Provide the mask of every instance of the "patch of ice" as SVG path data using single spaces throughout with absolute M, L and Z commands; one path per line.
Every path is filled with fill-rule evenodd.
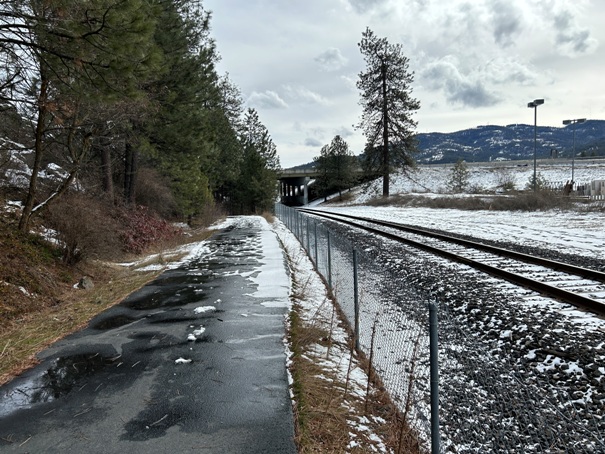
M 193 335 L 198 336 L 199 336 L 204 333 L 206 329 L 202 326 L 200 326 L 200 328 L 193 331 Z
M 201 306 L 194 309 L 194 313 L 197 314 L 208 312 L 216 311 L 216 307 L 212 306 Z

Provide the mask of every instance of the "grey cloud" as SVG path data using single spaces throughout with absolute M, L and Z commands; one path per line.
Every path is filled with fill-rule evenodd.
M 510 46 L 513 42 L 513 36 L 520 31 L 522 23 L 522 15 L 516 5 L 508 0 L 492 0 L 489 4 L 492 15 L 492 20 L 494 28 L 493 32 L 495 40 L 497 43 L 505 47 Z
M 343 127 L 336 129 L 334 132 L 335 135 L 338 135 L 342 137 L 342 138 L 346 138 L 354 135 L 354 131 L 351 129 L 346 127 Z
M 283 109 L 288 108 L 287 104 L 276 92 L 269 90 L 261 93 L 257 92 L 253 92 L 248 99 L 248 103 L 255 106 L 272 109 Z
M 293 101 L 298 101 L 310 104 L 322 105 L 325 106 L 330 105 L 330 101 L 319 94 L 312 91 L 304 87 L 300 86 L 285 85 L 284 88 L 285 92 L 285 96 L 289 99 Z
M 522 63 L 514 59 L 503 59 L 501 58 L 490 61 L 484 68 L 484 78 L 496 84 L 502 84 L 513 83 L 525 86 L 535 85 L 539 78 L 537 73 Z
M 388 2 L 388 0 L 349 0 L 350 4 L 357 13 L 362 14 L 366 13 L 370 11 L 376 7 Z
M 485 107 L 497 104 L 499 100 L 496 96 L 488 91 L 481 81 L 473 79 L 460 73 L 454 63 L 446 60 L 442 60 L 432 64 L 428 68 L 422 72 L 422 76 L 427 84 L 428 87 L 434 90 L 442 90 L 444 93 L 448 102 L 452 104 L 459 104 L 470 107 Z
M 590 53 L 595 50 L 598 44 L 597 40 L 591 37 L 589 30 L 580 28 L 575 22 L 575 18 L 570 11 L 564 11 L 555 15 L 553 20 L 556 31 L 556 43 L 561 51 L 568 56 L 575 56 Z
M 335 48 L 329 48 L 314 59 L 324 70 L 329 72 L 336 71 L 340 69 L 346 65 L 348 61 L 341 53 L 339 49 Z
M 306 146 L 317 147 L 321 147 L 323 144 L 324 143 L 319 140 L 314 138 L 306 138 L 304 143 Z
M 465 43 L 472 43 L 476 42 L 484 28 L 481 20 L 477 20 L 482 16 L 483 11 L 478 4 L 473 4 L 466 2 L 461 4 L 454 4 L 452 8 L 447 7 L 444 12 L 444 18 L 439 27 L 447 38 L 445 39 L 451 39 L 460 44 Z
M 448 92 L 448 100 L 453 103 L 458 103 L 470 107 L 485 107 L 497 104 L 499 100 L 485 88 L 481 82 L 477 81 L 472 82 L 466 81 L 449 81 L 446 91 Z

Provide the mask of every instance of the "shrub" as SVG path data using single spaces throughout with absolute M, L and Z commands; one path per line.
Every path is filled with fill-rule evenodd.
M 529 178 L 526 184 L 526 189 L 531 190 L 539 191 L 544 190 L 548 188 L 548 182 L 541 173 L 538 172 L 535 176 L 535 186 L 534 183 L 534 175 L 532 174 Z
M 111 209 L 97 200 L 80 193 L 68 193 L 49 206 L 45 218 L 48 225 L 56 231 L 56 237 L 63 252 L 63 262 L 67 264 L 72 265 L 87 257 L 102 258 L 112 257 L 121 250 L 121 244 L 117 237 L 118 225 L 111 216 Z
M 469 184 L 469 172 L 468 167 L 465 161 L 459 158 L 451 170 L 451 172 L 447 184 L 447 188 L 452 192 L 456 193 L 460 193 L 465 192 Z
M 203 227 L 207 227 L 211 225 L 218 220 L 226 216 L 226 211 L 224 207 L 220 204 L 214 203 L 205 204 L 198 214 L 189 218 L 188 221 L 189 226 L 195 228 Z
M 502 190 L 502 191 L 507 192 L 514 191 L 516 188 L 515 180 L 511 174 L 506 170 L 500 168 L 497 179 L 498 185 L 496 186 Z
M 149 246 L 155 243 L 172 239 L 181 234 L 181 230 L 151 212 L 149 208 L 142 206 L 133 206 L 131 207 L 123 207 L 119 212 L 118 218 L 121 225 L 121 237 L 125 251 L 137 254 L 144 252 Z
M 551 191 L 530 191 L 509 196 L 442 197 L 425 197 L 414 195 L 402 195 L 381 199 L 369 200 L 368 205 L 374 206 L 393 205 L 415 207 L 425 207 L 437 209 L 450 208 L 450 209 L 471 210 L 524 211 L 531 211 L 553 209 L 569 209 L 573 207 L 573 202 L 567 197 L 561 197 Z
M 137 205 L 147 206 L 153 211 L 164 217 L 173 217 L 179 210 L 178 205 L 169 186 L 164 181 L 162 177 L 157 170 L 149 168 L 142 168 L 137 172 L 136 195 L 136 201 Z

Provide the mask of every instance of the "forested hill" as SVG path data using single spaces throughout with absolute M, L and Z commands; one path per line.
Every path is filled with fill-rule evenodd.
M 515 160 L 532 158 L 534 151 L 534 125 L 515 124 L 504 126 L 483 126 L 450 133 L 422 133 L 418 135 L 420 153 L 416 156 L 419 163 L 441 163 L 454 162 L 461 158 L 469 162 L 484 162 L 492 160 Z M 562 127 L 537 126 L 537 157 L 542 158 L 554 156 L 571 157 L 573 148 L 573 130 L 575 126 L 576 156 L 605 156 L 605 120 L 589 120 L 584 123 Z
M 491 125 L 477 127 L 449 133 L 421 133 L 417 135 L 419 153 L 415 156 L 418 164 L 452 163 L 462 158 L 468 162 L 485 162 L 497 160 L 520 160 L 533 158 L 534 148 L 534 125 L 515 124 L 504 126 Z M 574 136 L 573 132 L 574 124 L 563 127 L 537 126 L 537 158 L 562 157 L 572 158 Z M 576 124 L 575 139 L 576 157 L 605 156 L 605 120 L 589 120 L 584 123 Z M 296 167 L 299 168 L 311 168 L 316 164 L 312 162 Z
M 7 0 L 0 4 L 0 188 L 22 189 L 23 209 L 18 229 L 26 231 L 31 221 L 56 201 L 77 189 L 80 195 L 129 207 L 144 205 L 161 215 L 182 218 L 195 217 L 219 202 L 233 212 L 244 213 L 261 211 L 273 204 L 275 172 L 280 167 L 275 146 L 255 109 L 247 109 L 237 86 L 224 74 L 219 74 L 215 66 L 220 57 L 211 33 L 211 15 L 199 0 L 91 0 L 54 0 L 50 2 Z M 14 180 L 14 176 L 24 161 L 30 175 Z M 52 179 L 36 178 L 47 175 L 50 168 L 61 169 Z

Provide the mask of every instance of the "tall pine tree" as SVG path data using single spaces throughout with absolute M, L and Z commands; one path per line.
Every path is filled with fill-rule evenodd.
M 414 74 L 409 71 L 409 59 L 404 56 L 401 44 L 390 44 L 386 38 L 378 38 L 368 27 L 362 35 L 362 40 L 358 45 L 366 63 L 366 70 L 360 73 L 357 87 L 361 93 L 360 104 L 363 110 L 359 128 L 364 131 L 366 138 L 364 158 L 364 168 L 368 174 L 380 174 L 383 178 L 383 196 L 389 196 L 390 171 L 392 167 L 404 169 L 414 164 L 413 154 L 416 144 L 414 131 L 417 123 L 412 118 L 413 113 L 420 108 L 419 102 L 411 96 L 411 86 Z
M 267 129 L 260 121 L 256 110 L 249 108 L 246 112 L 243 123 L 241 139 L 244 151 L 243 159 L 235 196 L 235 207 L 241 214 L 261 213 L 272 208 L 277 196 L 277 172 L 280 168 L 279 160 L 275 145 L 271 138 Z
M 141 125 L 139 130 L 144 139 L 139 145 L 148 143 L 149 147 L 142 146 L 146 163 L 157 168 L 166 176 L 179 207 L 180 215 L 192 216 L 201 212 L 206 205 L 213 203 L 210 177 L 218 156 L 218 147 L 214 145 L 219 140 L 216 130 L 224 125 L 217 118 L 216 110 L 221 101 L 218 76 L 215 67 L 218 57 L 215 44 L 210 35 L 210 13 L 202 9 L 200 2 L 196 0 L 176 0 L 169 2 L 160 2 L 163 8 L 155 35 L 156 42 L 162 50 L 164 57 L 160 75 L 145 87 L 154 109 L 154 114 Z

